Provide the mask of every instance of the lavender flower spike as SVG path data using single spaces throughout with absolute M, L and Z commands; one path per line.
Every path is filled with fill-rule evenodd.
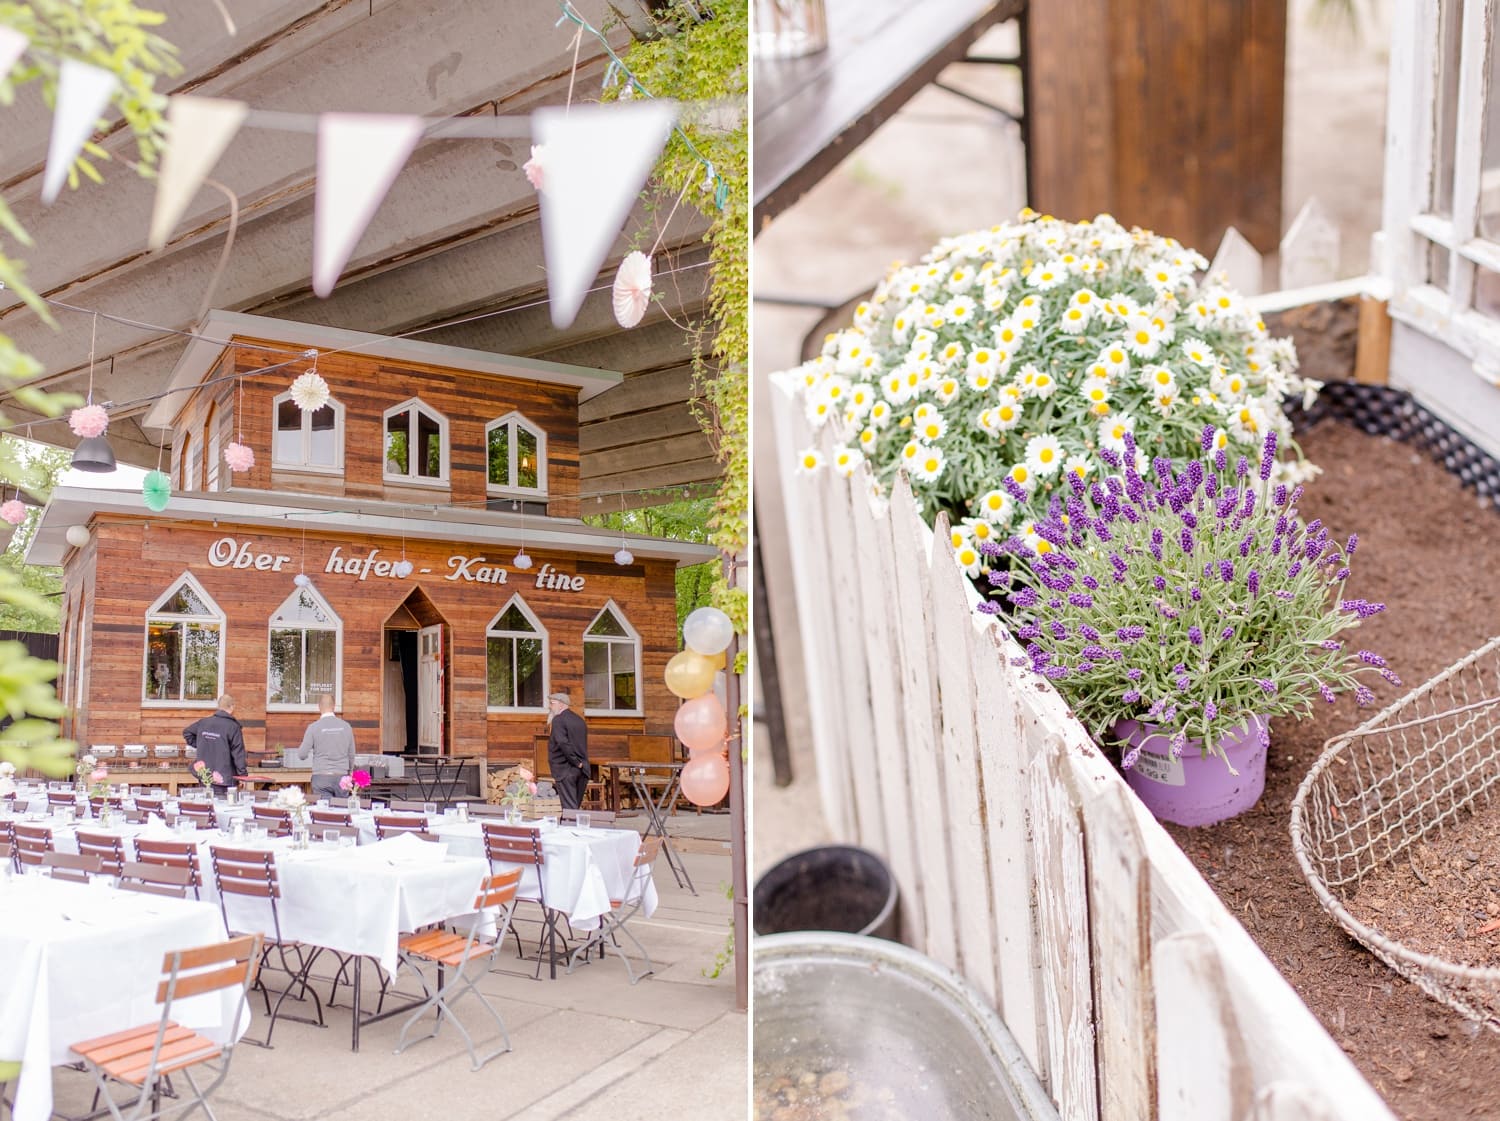
M 1256 682 L 1267 696 L 1273 696 L 1277 693 L 1278 688 L 1275 682 L 1268 679 L 1256 679 Z
M 1277 447 L 1277 437 L 1275 431 L 1267 432 L 1264 442 L 1259 474 L 1260 479 L 1264 482 L 1268 482 L 1274 467 Z
M 1214 425 L 1205 425 L 1202 431 L 1200 440 L 1202 451 L 1207 453 L 1213 450 L 1215 431 Z

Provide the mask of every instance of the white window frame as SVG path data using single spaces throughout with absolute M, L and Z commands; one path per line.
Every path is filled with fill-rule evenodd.
M 332 631 L 335 635 L 335 676 L 334 689 L 335 711 L 342 709 L 343 636 L 344 630 L 341 617 L 317 588 L 310 583 L 304 587 L 294 587 L 293 592 L 276 607 L 267 623 L 267 698 L 266 711 L 271 712 L 318 712 L 318 702 L 271 702 L 269 690 L 270 670 L 270 638 L 273 630 L 299 631 L 303 633 L 302 646 L 303 685 L 306 686 L 306 631 Z M 275 617 L 291 599 L 304 592 L 310 593 L 333 620 L 331 624 L 306 623 L 276 626 Z
M 445 415 L 417 397 L 413 397 L 382 413 L 381 432 L 381 450 L 382 474 L 385 482 L 405 485 L 448 488 L 449 484 L 450 468 L 450 454 L 449 423 Z M 420 409 L 438 422 L 440 445 L 440 474 L 436 479 L 412 474 L 416 459 L 410 443 L 415 415 Z M 408 422 L 408 472 L 404 474 L 390 472 L 387 467 L 388 461 L 385 454 L 385 442 L 390 418 L 404 412 L 410 414 Z
M 487 712 L 503 714 L 533 714 L 547 712 L 547 698 L 551 693 L 550 672 L 550 647 L 548 630 L 518 592 L 506 602 L 490 621 L 485 630 L 486 678 Z M 539 639 L 541 643 L 542 671 L 542 703 L 537 707 L 515 706 L 498 706 L 488 704 L 488 640 L 492 637 L 506 639 Z M 536 630 L 532 633 L 499 629 L 497 623 L 513 606 L 517 607 Z
M 190 430 L 183 435 L 183 446 L 180 453 L 180 470 L 182 490 L 187 493 L 197 489 L 196 469 L 198 457 L 201 453 L 195 446 L 194 432 Z
M 520 411 L 513 411 L 490 422 L 485 429 L 484 446 L 487 493 L 495 496 L 542 497 L 547 496 L 547 433 L 538 425 L 527 418 Z M 519 458 L 518 431 L 525 430 L 535 437 L 537 444 L 537 486 L 533 488 L 514 485 L 502 485 L 489 482 L 489 444 L 491 432 L 503 426 L 511 429 L 508 441 L 508 461 L 509 479 L 518 479 Z
M 141 668 L 142 706 L 152 708 L 195 708 L 216 709 L 218 699 L 225 691 L 224 682 L 227 641 L 227 616 L 189 570 L 172 581 L 146 612 L 143 630 L 143 650 Z M 192 700 L 180 699 L 158 700 L 146 695 L 145 661 L 150 652 L 150 628 L 154 619 L 187 622 L 217 622 L 219 638 L 218 678 L 213 698 L 208 700 Z M 187 583 L 198 597 L 209 607 L 211 613 L 204 615 L 181 615 L 161 612 L 162 605 L 174 595 L 183 583 Z M 180 667 L 180 680 L 185 683 L 186 677 L 185 665 L 186 645 L 184 641 L 181 656 L 185 661 Z
M 584 628 L 583 641 L 585 649 L 589 643 L 631 644 L 633 648 L 636 683 L 637 708 L 630 710 L 611 708 L 585 708 L 585 715 L 602 716 L 634 717 L 644 716 L 644 686 L 642 668 L 642 642 L 640 636 L 627 617 L 613 599 L 609 599 Z M 589 632 L 605 612 L 610 612 L 626 631 L 628 636 L 590 636 Z M 585 704 L 587 704 L 587 689 L 585 684 Z M 613 697 L 612 686 L 609 694 Z
M 1442 342 L 1469 360 L 1475 373 L 1488 383 L 1500 385 L 1500 318 L 1473 309 L 1477 267 L 1500 273 L 1500 243 L 1482 237 L 1478 228 L 1488 38 L 1495 35 L 1500 12 L 1495 0 L 1417 0 L 1396 6 L 1392 37 L 1383 215 L 1383 268 L 1391 287 L 1389 308 L 1393 317 Z M 1443 4 L 1461 4 L 1456 121 L 1451 217 L 1432 213 L 1438 139 L 1435 127 L 1442 65 L 1441 16 Z M 1447 291 L 1430 282 L 1430 246 L 1437 245 L 1448 252 Z M 1489 91 L 1500 114 L 1500 87 Z
M 211 403 L 205 423 L 203 437 L 205 447 L 204 458 L 204 490 L 211 492 L 218 491 L 225 468 L 221 460 L 222 450 L 221 443 L 222 419 L 215 404 Z
M 310 463 L 311 425 L 313 410 L 300 410 L 301 460 L 283 460 L 276 457 L 276 441 L 278 418 L 281 404 L 292 399 L 292 394 L 288 391 L 273 397 L 270 418 L 270 434 L 273 470 L 281 470 L 340 477 L 344 473 L 345 461 L 345 407 L 337 398 L 330 396 L 327 404 L 334 409 L 335 421 L 334 465 L 330 466 Z

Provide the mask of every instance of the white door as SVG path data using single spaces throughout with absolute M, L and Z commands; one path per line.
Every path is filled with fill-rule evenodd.
M 419 745 L 423 750 L 440 751 L 443 745 L 443 690 L 442 625 L 423 627 L 419 632 L 418 695 L 418 731 Z

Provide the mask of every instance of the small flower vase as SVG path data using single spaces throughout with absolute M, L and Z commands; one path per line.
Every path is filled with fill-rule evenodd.
M 361 800 L 358 794 L 351 792 L 347 798 L 347 808 L 352 812 L 358 812 L 361 808 Z
M 110 804 L 107 799 L 100 805 L 99 816 L 99 823 L 101 827 L 106 828 L 110 826 L 112 818 L 112 813 Z
M 1133 765 L 1124 771 L 1128 784 L 1157 819 L 1187 826 L 1210 825 L 1244 813 L 1256 804 L 1263 793 L 1269 741 L 1268 725 L 1261 717 L 1251 717 L 1245 724 L 1219 737 L 1218 744 L 1228 758 L 1229 765 L 1215 755 L 1203 755 L 1201 740 L 1189 740 L 1179 757 L 1172 756 L 1169 735 L 1161 733 L 1155 725 L 1126 721 L 1116 724 L 1113 735 L 1124 745 L 1124 753 L 1139 749 Z

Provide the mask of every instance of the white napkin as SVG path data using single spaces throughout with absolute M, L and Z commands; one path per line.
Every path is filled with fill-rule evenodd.
M 149 840 L 168 840 L 177 839 L 177 835 L 172 830 L 156 812 L 150 812 L 139 836 L 143 837 Z
M 429 864 L 442 862 L 447 856 L 447 844 L 424 841 L 409 833 L 403 833 L 368 846 L 359 851 L 376 854 L 394 863 L 407 864 Z

